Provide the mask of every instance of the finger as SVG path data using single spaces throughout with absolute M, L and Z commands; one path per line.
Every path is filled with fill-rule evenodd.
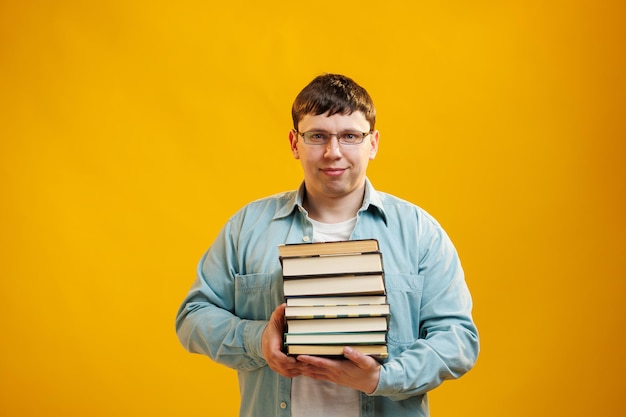
M 278 321 L 282 324 L 285 312 L 286 304 L 287 303 L 282 303 L 276 307 L 272 314 Z
M 296 376 L 302 374 L 302 370 L 305 365 L 297 362 L 295 358 L 289 357 L 272 357 L 273 360 L 268 362 L 269 367 L 276 372 L 282 375 L 287 377 L 291 377 Z
M 298 361 L 294 356 L 288 355 L 283 352 L 279 345 L 272 353 L 271 357 L 274 362 L 285 366 L 289 365 L 294 366 L 298 366 Z
M 333 360 L 309 355 L 298 355 L 297 358 L 298 361 L 311 365 L 322 368 L 329 368 L 333 366 L 334 362 Z
M 306 364 L 296 360 L 292 357 L 288 357 L 289 362 L 287 363 L 283 362 L 281 365 L 281 369 L 286 373 L 290 374 L 292 377 L 295 376 L 302 375 L 310 366 Z
M 363 354 L 356 349 L 351 347 L 347 346 L 344 349 L 344 357 L 349 360 L 361 369 L 365 369 L 370 368 L 379 364 L 372 357 Z

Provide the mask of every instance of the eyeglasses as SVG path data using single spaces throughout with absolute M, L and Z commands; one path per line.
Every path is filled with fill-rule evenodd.
M 365 137 L 371 134 L 371 132 L 347 131 L 336 133 L 331 133 L 320 131 L 316 131 L 300 132 L 296 131 L 296 133 L 303 137 L 304 143 L 314 145 L 325 145 L 330 141 L 332 136 L 336 136 L 339 143 L 347 145 L 354 145 L 362 143 L 364 141 Z

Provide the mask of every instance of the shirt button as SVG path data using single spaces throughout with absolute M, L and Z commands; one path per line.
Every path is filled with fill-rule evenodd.
M 309 236 L 305 236 L 301 239 L 305 242 L 307 242 L 311 239 L 310 238 Z
M 281 402 L 280 404 L 280 408 L 282 409 L 286 409 L 287 407 L 287 406 L 286 402 Z

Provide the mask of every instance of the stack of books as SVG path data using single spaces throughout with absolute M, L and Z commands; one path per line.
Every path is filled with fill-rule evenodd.
M 317 243 L 279 245 L 278 249 L 283 275 L 283 285 L 286 302 L 285 318 L 286 322 L 285 349 L 288 354 L 297 355 L 342 356 L 344 346 L 349 346 L 365 354 L 382 358 L 387 356 L 387 334 L 390 311 L 386 294 L 382 256 L 376 239 L 357 240 Z

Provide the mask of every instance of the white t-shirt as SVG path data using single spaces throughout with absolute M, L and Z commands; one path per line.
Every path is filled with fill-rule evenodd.
M 292 408 L 291 417 L 360 417 L 360 392 L 351 388 L 338 385 L 331 382 L 317 380 L 302 376 L 292 378 L 291 397 Z M 313 242 L 345 240 L 349 239 L 356 224 L 357 218 L 355 217 L 347 221 L 334 224 L 322 223 L 309 218 L 313 225 Z

